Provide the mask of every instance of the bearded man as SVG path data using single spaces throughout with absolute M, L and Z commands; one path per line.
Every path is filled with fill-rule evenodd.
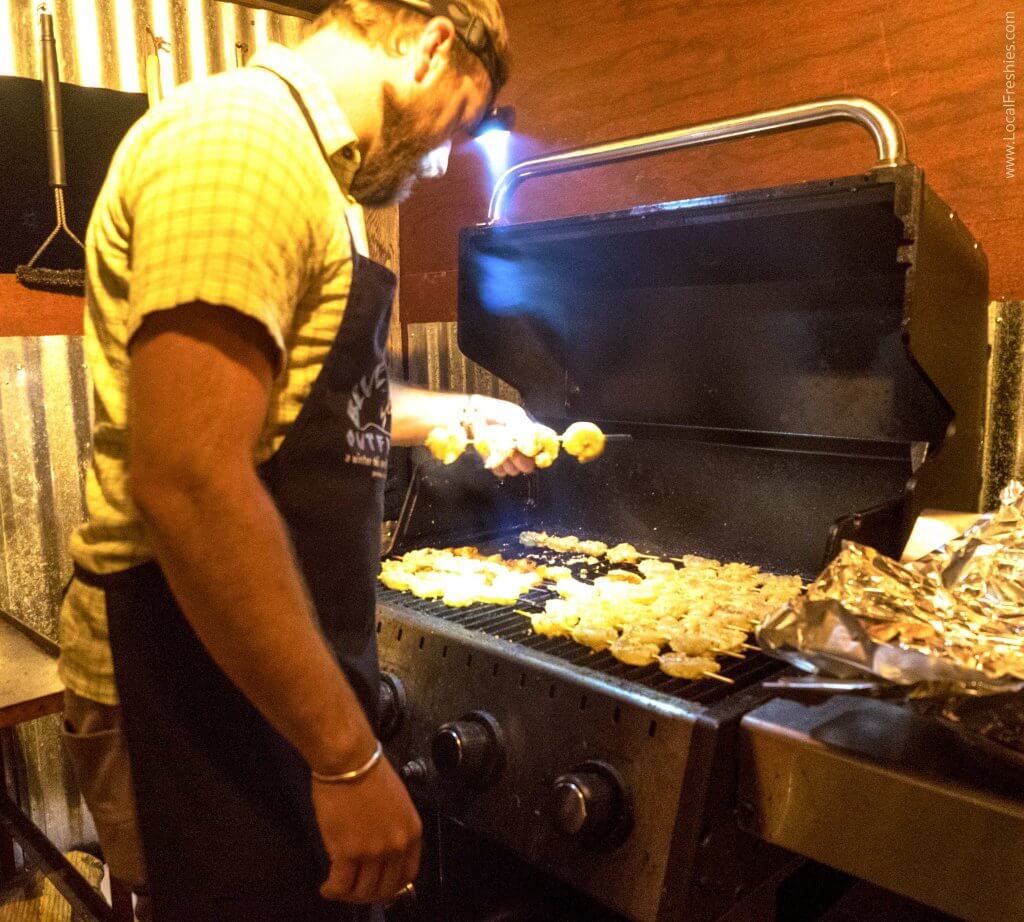
M 297 922 L 370 918 L 418 872 L 421 826 L 415 808 L 375 737 L 379 683 L 374 626 L 383 488 L 390 444 L 419 444 L 433 427 L 452 423 L 521 425 L 526 415 L 511 403 L 389 387 L 384 350 L 395 277 L 369 259 L 361 205 L 392 203 L 407 194 L 427 155 L 487 114 L 507 75 L 507 32 L 496 0 L 335 0 L 295 50 L 271 45 L 244 68 L 183 87 L 140 120 L 118 148 L 87 234 L 86 354 L 94 382 L 95 428 L 87 486 L 88 520 L 71 539 L 76 572 L 63 606 L 61 673 L 67 686 L 66 737 L 112 873 L 144 895 L 139 911 L 163 922 Z M 531 461 L 516 454 L 497 473 L 529 471 Z

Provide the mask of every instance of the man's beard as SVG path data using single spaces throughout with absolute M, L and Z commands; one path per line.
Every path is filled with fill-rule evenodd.
M 397 204 L 405 200 L 411 192 L 417 178 L 423 158 L 437 146 L 437 142 L 426 137 L 416 113 L 410 108 L 403 109 L 397 101 L 391 88 L 385 84 L 383 88 L 383 118 L 380 145 L 364 159 L 352 182 L 351 195 L 362 204 L 373 207 Z

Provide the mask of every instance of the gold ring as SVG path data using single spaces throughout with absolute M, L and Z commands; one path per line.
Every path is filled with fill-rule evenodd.
M 415 898 L 415 891 L 414 884 L 411 882 L 407 884 L 399 891 L 385 904 L 385 908 L 392 906 L 407 897 L 411 897 Z

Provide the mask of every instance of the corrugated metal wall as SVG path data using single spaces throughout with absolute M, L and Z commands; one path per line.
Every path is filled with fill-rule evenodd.
M 464 356 L 458 348 L 457 324 L 453 322 L 409 324 L 408 329 L 408 376 L 411 383 L 434 390 L 464 393 L 478 393 L 518 402 L 520 397 L 513 388 Z
M 145 57 L 153 48 L 152 35 L 170 45 L 160 55 L 164 89 L 200 76 L 236 66 L 237 44 L 247 56 L 270 40 L 292 45 L 300 37 L 303 21 L 213 0 L 50 0 L 48 5 L 55 18 L 61 75 L 63 82 L 138 92 L 145 88 Z M 39 78 L 37 0 L 0 0 L 0 74 Z
M 66 539 L 83 515 L 83 474 L 89 448 L 90 391 L 79 337 L 0 338 L 0 606 L 49 636 L 56 637 L 60 595 L 71 568 Z M 300 39 L 304 23 L 300 20 L 212 0 L 51 0 L 49 7 L 55 18 L 62 81 L 132 91 L 145 90 L 145 60 L 159 38 L 161 79 L 164 92 L 185 81 L 232 67 L 271 40 L 292 45 Z M 24 726 L 3 741 L 11 787 L 39 825 L 62 847 L 92 838 L 91 822 L 82 807 L 57 734 L 58 718 L 46 718 Z M 39 78 L 38 0 L 0 0 L 0 74 Z M 367 215 L 372 253 L 398 272 L 398 209 L 387 209 Z
M 71 568 L 66 539 L 83 514 L 84 461 L 89 442 L 89 394 L 80 337 L 44 337 L 36 338 L 0 338 L 0 606 L 44 634 L 56 638 L 56 621 L 61 593 Z M 83 809 L 58 736 L 59 717 L 35 720 L 3 735 L 4 763 L 8 773 L 8 788 L 53 840 L 63 847 L 92 838 L 91 822 Z
M 46 636 L 56 637 L 56 615 L 65 581 L 71 569 L 66 537 L 83 516 L 84 465 L 89 443 L 89 396 L 80 337 L 42 337 L 38 338 L 0 338 L 0 533 L 3 565 L 0 569 L 0 606 Z
M 990 343 L 992 348 L 988 385 L 988 410 L 985 445 L 985 466 L 981 508 L 987 511 L 998 506 L 1000 492 L 1011 479 L 1024 480 L 1024 301 L 995 301 L 990 304 Z

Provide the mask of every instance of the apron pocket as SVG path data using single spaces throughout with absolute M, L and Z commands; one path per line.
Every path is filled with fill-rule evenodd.
M 118 727 L 82 733 L 76 730 L 73 724 L 65 720 L 60 734 L 74 768 L 85 801 L 94 819 L 104 855 L 113 875 L 136 889 L 146 885 L 145 863 L 137 824 L 129 761 L 122 730 Z

